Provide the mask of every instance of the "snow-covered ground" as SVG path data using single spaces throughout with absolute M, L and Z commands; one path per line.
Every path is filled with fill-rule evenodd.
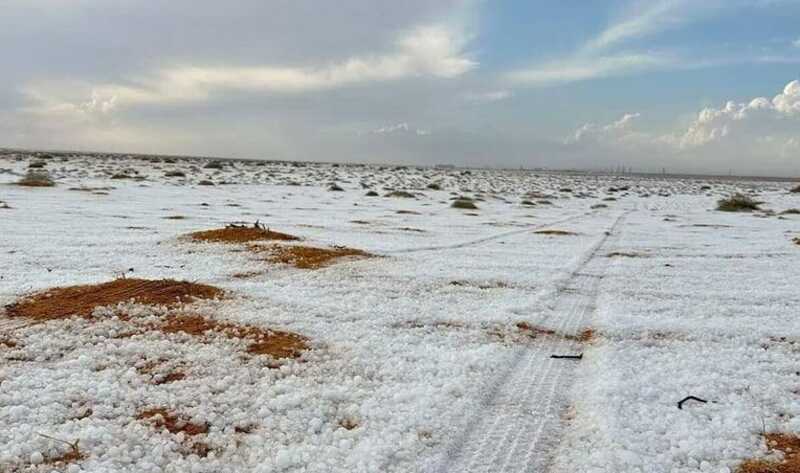
M 800 233 L 800 215 L 778 213 L 800 205 L 800 194 L 789 194 L 792 183 L 572 175 L 523 171 L 430 169 L 312 164 L 224 162 L 221 169 L 205 168 L 203 160 L 71 156 L 43 158 L 57 186 L 34 188 L 13 185 L 39 157 L 10 154 L 1 157 L 0 219 L 0 307 L 50 287 L 106 282 L 123 274 L 148 279 L 169 278 L 211 284 L 229 293 L 224 299 L 197 303 L 194 309 L 212 319 L 300 333 L 312 343 L 301 359 L 275 364 L 264 357 L 244 355 L 239 341 L 225 337 L 209 340 L 153 332 L 121 337 L 127 326 L 118 318 L 52 320 L 36 325 L 1 315 L 0 350 L 0 471 L 167 471 L 408 472 L 477 471 L 629 472 L 734 471 L 741 459 L 765 454 L 761 431 L 800 432 L 800 325 L 796 321 L 800 249 L 791 239 Z M 379 257 L 342 261 L 314 271 L 278 265 L 240 246 L 188 242 L 182 234 L 257 220 L 275 230 L 299 236 L 306 245 L 357 247 Z M 160 429 L 137 415 L 151 408 L 165 408 L 209 429 L 192 439 Z M 753 194 L 774 212 L 726 213 L 713 210 L 717 199 L 737 191 Z M 78 443 L 82 459 L 65 463 L 51 462 L 72 448 L 55 438 Z M 158 309 L 117 307 L 105 315 L 126 311 L 144 319 L 158 317 Z M 474 197 L 477 211 L 450 208 L 454 196 Z M 177 367 L 187 376 L 172 383 L 152 382 Z M 690 394 L 709 401 L 705 404 L 691 401 L 679 410 L 676 402 Z M 584 353 L 581 360 L 553 360 L 549 355 Z M 203 457 L 189 447 L 200 438 L 207 448 Z M 393 189 L 414 193 L 415 197 L 385 197 Z M 568 230 L 569 236 L 535 233 L 541 230 Z M 594 336 L 577 340 L 589 328 Z

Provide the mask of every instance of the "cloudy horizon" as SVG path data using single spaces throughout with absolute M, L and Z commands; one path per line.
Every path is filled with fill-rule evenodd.
M 0 147 L 215 156 L 318 161 L 599 169 L 623 166 L 632 170 L 792 176 L 800 174 L 800 0 L 690 0 L 606 1 L 576 6 L 517 1 L 452 0 L 392 2 L 357 0 L 338 2 L 241 0 L 232 5 L 176 0 L 166 4 L 128 0 L 6 0 L 0 27 L 4 73 L 0 77 Z

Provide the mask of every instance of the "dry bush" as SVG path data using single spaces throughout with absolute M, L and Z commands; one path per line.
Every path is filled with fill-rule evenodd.
M 50 187 L 55 186 L 55 182 L 46 171 L 28 171 L 25 176 L 16 183 L 18 186 L 37 187 Z
M 271 240 L 289 241 L 300 240 L 296 236 L 274 231 L 273 231 L 257 222 L 251 226 L 232 224 L 228 225 L 224 228 L 190 233 L 187 237 L 196 241 L 224 243 L 244 243 L 256 241 Z
M 460 209 L 475 210 L 479 208 L 471 200 L 463 199 L 457 199 L 452 202 L 451 207 L 454 208 Z
M 720 199 L 717 204 L 717 210 L 730 212 L 759 210 L 759 203 L 748 196 L 738 193 L 737 193 L 727 198 Z
M 409 192 L 400 190 L 396 190 L 388 193 L 383 197 L 404 198 L 416 198 L 414 194 Z
M 155 305 L 170 305 L 189 302 L 195 299 L 210 299 L 220 297 L 224 291 L 212 286 L 182 281 L 164 279 L 160 280 L 130 279 L 122 278 L 110 282 L 92 285 L 80 285 L 55 288 L 34 294 L 10 305 L 6 306 L 6 312 L 9 317 L 24 317 L 40 320 L 49 320 L 75 316 L 90 317 L 95 308 L 131 301 L 142 304 Z

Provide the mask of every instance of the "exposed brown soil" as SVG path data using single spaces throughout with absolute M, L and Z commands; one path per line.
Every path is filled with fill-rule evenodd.
M 800 473 L 800 437 L 792 434 L 778 433 L 769 433 L 764 436 L 768 448 L 774 452 L 782 452 L 784 456 L 783 461 L 778 461 L 755 459 L 746 460 L 736 469 L 737 473 Z
M 183 433 L 184 435 L 193 436 L 207 433 L 209 428 L 208 424 L 198 424 L 189 421 L 186 417 L 170 413 L 166 408 L 152 408 L 142 411 L 137 415 L 137 419 L 147 421 L 151 423 L 157 428 L 166 430 L 173 434 Z
M 5 338 L 0 338 L 0 346 L 3 346 L 9 348 L 14 348 L 17 346 L 17 342 L 11 339 Z
M 523 332 L 532 337 L 547 335 L 551 336 L 557 334 L 554 330 L 542 328 L 537 326 L 534 326 L 525 322 L 519 322 L 515 324 L 517 329 Z
M 158 385 L 166 384 L 185 379 L 186 377 L 185 373 L 179 371 L 175 371 L 166 374 L 165 376 L 154 379 L 153 384 Z
M 577 233 L 569 231 L 554 229 L 545 229 L 543 230 L 538 230 L 533 232 L 536 234 L 550 235 L 561 236 L 570 236 L 577 235 Z
M 152 280 L 129 278 L 121 278 L 102 284 L 59 287 L 34 294 L 10 305 L 6 306 L 6 312 L 9 317 L 25 317 L 37 320 L 50 320 L 73 316 L 90 317 L 95 308 L 131 301 L 142 304 L 155 305 L 171 305 L 190 302 L 195 299 L 212 299 L 222 295 L 224 291 L 212 286 L 182 281 L 164 279 Z
M 290 265 L 302 269 L 317 269 L 331 264 L 337 260 L 345 257 L 364 258 L 374 256 L 361 250 L 344 247 L 322 248 L 297 245 L 273 245 L 267 247 L 257 246 L 251 247 L 257 251 L 265 251 L 269 254 L 269 258 L 272 262 Z
M 595 335 L 595 333 L 593 329 L 586 329 L 580 333 L 577 337 L 578 341 L 586 343 L 590 342 L 594 339 Z
M 86 458 L 85 454 L 76 448 L 77 449 L 70 449 L 65 453 L 61 455 L 54 457 L 46 458 L 44 462 L 42 462 L 46 465 L 55 466 L 60 466 L 68 464 L 82 460 Z
M 522 333 L 531 338 L 535 338 L 545 336 L 558 337 L 567 340 L 576 341 L 584 343 L 589 342 L 594 338 L 594 331 L 591 329 L 586 329 L 577 335 L 565 334 L 554 331 L 554 330 L 536 326 L 523 321 L 515 324 L 516 328 Z
M 278 359 L 291 358 L 298 358 L 304 350 L 308 349 L 308 339 L 300 335 L 284 331 L 267 330 L 252 326 L 237 325 L 229 322 L 218 322 L 194 315 L 180 315 L 168 317 L 167 323 L 157 328 L 166 333 L 184 333 L 194 336 L 202 336 L 208 333 L 218 333 L 228 337 L 246 340 L 250 342 L 247 348 L 248 353 L 256 355 L 268 355 Z
M 291 235 L 274 231 L 260 225 L 256 224 L 252 226 L 229 225 L 224 228 L 191 233 L 186 236 L 195 241 L 226 243 L 243 243 L 268 240 L 293 241 L 299 239 L 298 237 Z

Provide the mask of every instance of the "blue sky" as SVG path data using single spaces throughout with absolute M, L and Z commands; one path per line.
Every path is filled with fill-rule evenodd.
M 175 0 L 168 3 L 127 0 L 5 0 L 0 25 L 0 51 L 4 74 L 0 75 L 0 146 L 233 156 L 312 160 L 387 162 L 600 169 L 624 164 L 637 169 L 768 174 L 800 174 L 800 82 L 800 0 L 501 1 L 479 0 L 343 0 L 338 2 L 241 0 L 223 5 L 212 1 Z

